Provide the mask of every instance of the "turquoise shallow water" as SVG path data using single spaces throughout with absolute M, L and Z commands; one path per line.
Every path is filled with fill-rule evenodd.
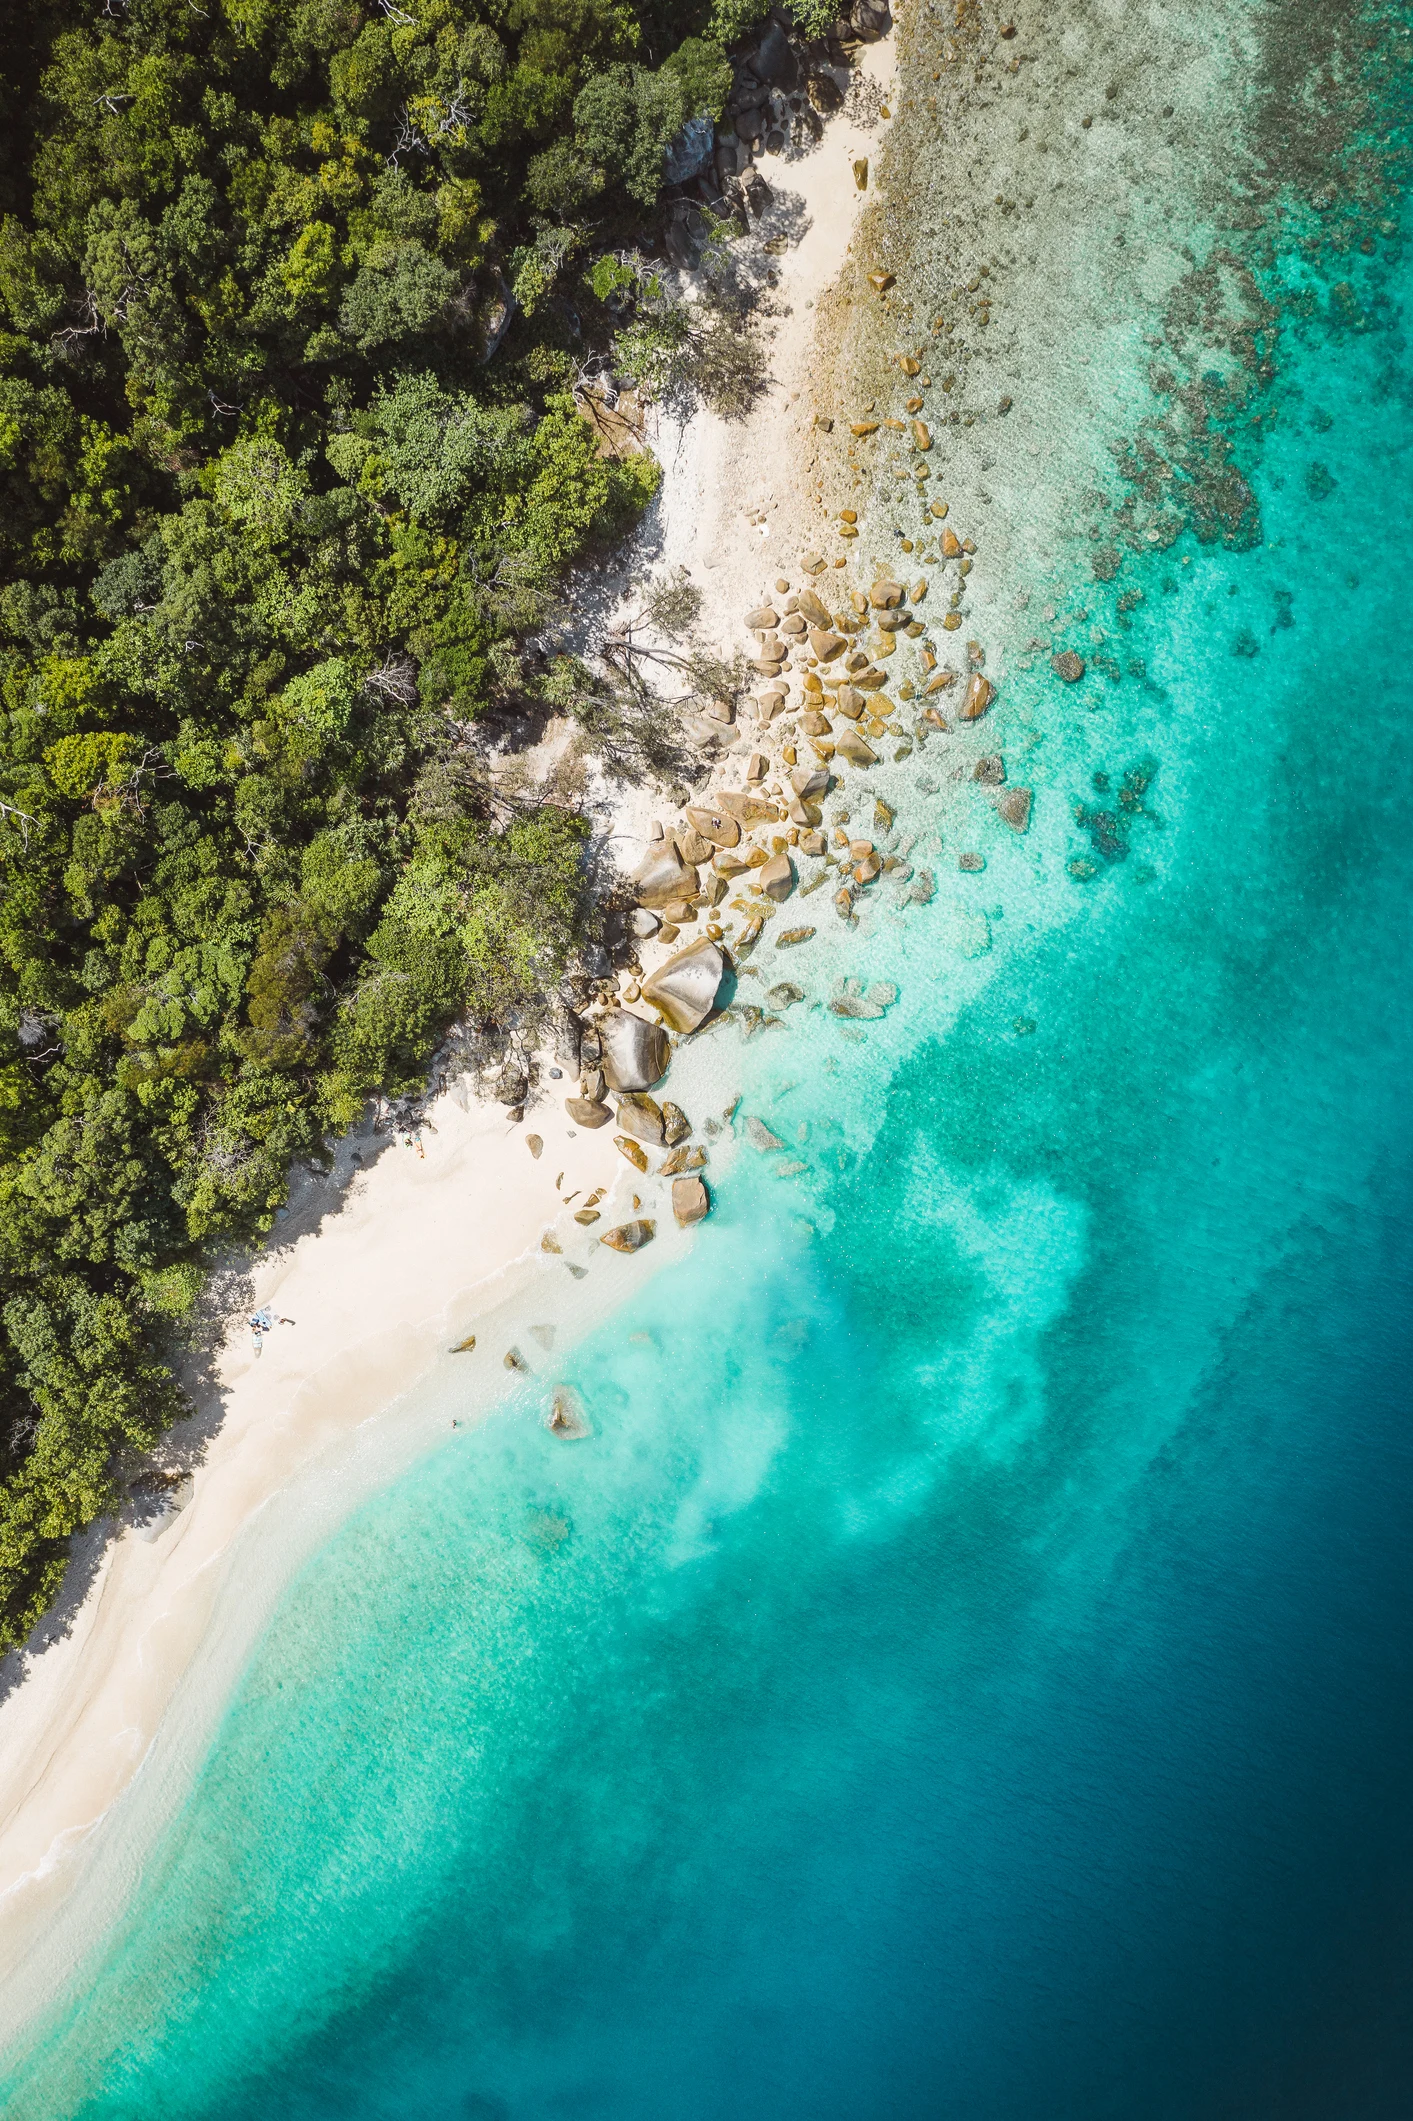
M 1254 477 L 1264 541 L 1241 554 L 1184 542 L 1124 572 L 1145 594 L 1115 633 L 1124 680 L 1055 702 L 1043 665 L 1015 687 L 1036 725 L 1037 828 L 905 925 L 875 918 L 858 969 L 899 981 L 898 1011 L 859 1043 L 820 1015 L 742 1049 L 747 1097 L 810 1166 L 795 1182 L 742 1157 L 688 1265 L 666 1271 L 566 1361 L 596 1427 L 591 1444 L 556 1444 L 532 1392 L 371 1500 L 293 1585 L 241 1682 L 188 1804 L 148 1860 L 130 1911 L 0 2081 L 15 2116 L 517 2120 L 710 2116 L 1403 2117 L 1413 2108 L 1413 1563 L 1413 1306 L 1410 689 L 1408 272 L 1386 236 L 1346 263 L 1351 296 L 1289 328 Z M 1141 761 L 1152 774 L 1127 855 L 1077 882 L 1064 865 L 1093 851 L 1072 814 Z M 1295 251 L 1269 262 L 1269 287 L 1301 276 Z

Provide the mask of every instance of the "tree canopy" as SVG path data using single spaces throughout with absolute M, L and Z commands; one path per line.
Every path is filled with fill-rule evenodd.
M 503 1016 L 556 981 L 580 921 L 582 821 L 559 808 L 490 812 L 463 760 L 466 730 L 519 675 L 514 646 L 567 566 L 633 518 L 657 476 L 650 459 L 604 457 L 571 394 L 586 357 L 621 332 L 645 277 L 615 265 L 659 195 L 665 147 L 691 117 L 719 112 L 730 79 L 705 6 L 580 0 L 110 0 L 17 0 L 0 55 L 0 1516 L 0 1648 L 21 1641 L 58 1585 L 71 1533 L 113 1503 L 124 1454 L 149 1446 L 182 1405 L 162 1337 L 192 1306 L 208 1245 L 268 1230 L 296 1159 L 316 1159 L 373 1093 L 416 1089 L 439 1037 L 458 1015 Z

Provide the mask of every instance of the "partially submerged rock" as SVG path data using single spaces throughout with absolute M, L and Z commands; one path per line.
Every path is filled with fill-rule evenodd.
M 775 938 L 776 949 L 790 948 L 805 943 L 815 935 L 816 929 L 812 926 L 799 926 L 781 931 Z
M 669 1148 L 684 1140 L 691 1132 L 691 1124 L 687 1116 L 679 1106 L 669 1101 L 664 1101 L 661 1110 L 663 1126 L 663 1141 Z
M 985 714 L 994 697 L 995 689 L 989 679 L 979 672 L 974 672 L 968 682 L 958 713 L 960 719 L 966 721 L 976 720 Z
M 746 1117 L 745 1126 L 747 1137 L 754 1146 L 763 1153 L 783 1149 L 784 1143 L 760 1120 L 753 1115 Z
M 710 1199 L 706 1185 L 700 1178 L 693 1175 L 685 1175 L 674 1179 L 671 1194 L 673 1213 L 679 1226 L 688 1227 L 705 1219 L 710 1209 Z
M 862 767 L 870 766 L 877 763 L 877 755 L 856 729 L 849 727 L 839 733 L 836 744 L 836 756 Z
M 861 981 L 850 977 L 840 983 L 829 1003 L 830 1010 L 836 1015 L 845 1018 L 873 1020 L 883 1017 L 885 1010 L 897 1000 L 897 988 L 892 983 L 882 982 L 874 983 L 865 990 Z
M 642 998 L 656 1008 L 676 1032 L 686 1034 L 696 1030 L 712 1011 L 726 967 L 725 957 L 716 943 L 704 938 L 679 951 L 642 984 Z
M 666 1074 L 670 1059 L 670 1047 L 666 1032 L 662 1028 L 626 1011 L 609 1011 L 599 1020 L 598 1029 L 602 1052 L 602 1067 L 608 1086 L 619 1093 L 651 1089 Z
M 576 1395 L 568 1386 L 560 1386 L 554 1391 L 546 1424 L 552 1434 L 563 1440 L 580 1440 L 590 1436 L 592 1431 Z
M 648 1159 L 646 1151 L 641 1142 L 621 1134 L 614 1138 L 615 1146 L 624 1157 L 640 1172 L 646 1174 L 648 1167 Z
M 599 1241 L 604 1245 L 623 1253 L 634 1252 L 653 1240 L 655 1233 L 655 1223 L 649 1219 L 637 1219 L 618 1226 L 603 1234 Z
M 1004 791 L 996 800 L 996 808 L 1003 821 L 1018 833 L 1027 832 L 1030 820 L 1034 793 L 1027 787 L 1014 787 Z

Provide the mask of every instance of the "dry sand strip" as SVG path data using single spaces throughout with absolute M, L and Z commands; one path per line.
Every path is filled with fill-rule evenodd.
M 550 1224 L 574 1226 L 564 1196 L 606 1186 L 626 1214 L 635 1178 L 604 1133 L 572 1132 L 558 1094 L 533 1108 L 527 1124 L 545 1143 L 537 1161 L 496 1106 L 461 1103 L 453 1090 L 432 1107 L 423 1158 L 399 1143 L 383 1150 L 312 1230 L 254 1264 L 253 1303 L 296 1321 L 269 1334 L 258 1361 L 245 1323 L 233 1329 L 217 1363 L 221 1413 L 183 1507 L 155 1529 L 130 1527 L 109 1542 L 69 1629 L 34 1655 L 0 1704 L 0 1983 L 8 1984 L 81 1875 L 94 1830 L 139 1772 L 175 1691 L 203 1654 L 215 1655 L 222 1616 L 247 1575 L 272 1562 L 253 1534 L 263 1510 L 302 1473 L 337 1465 L 335 1452 L 442 1358 L 451 1337 L 474 1331 L 478 1316 L 514 1305 L 519 1280 L 535 1288 L 536 1315 L 548 1315 L 540 1237 Z M 797 550 L 805 509 L 798 468 L 818 299 L 842 264 L 861 201 L 851 163 L 876 149 L 876 135 L 840 114 L 812 155 L 766 166 L 772 187 L 803 234 L 781 258 L 770 389 L 747 418 L 732 425 L 705 414 L 663 441 L 662 557 L 689 567 L 707 595 L 706 623 L 728 639 L 763 572 Z M 722 1059 L 685 1051 L 674 1068 L 673 1097 L 709 1092 Z M 633 791 L 621 803 L 626 862 L 646 850 L 649 800 Z M 691 1241 L 686 1236 L 620 1268 L 622 1290 Z M 859 63 L 877 81 L 892 71 L 891 41 L 867 48 Z M 485 1396 L 506 1383 L 496 1348 L 487 1348 Z M 776 507 L 748 524 L 741 502 L 769 492 Z M 414 1422 L 404 1456 L 439 1441 Z M 555 1285 L 572 1323 L 576 1285 L 566 1274 Z M 596 1274 L 591 1286 L 601 1316 L 605 1284 Z

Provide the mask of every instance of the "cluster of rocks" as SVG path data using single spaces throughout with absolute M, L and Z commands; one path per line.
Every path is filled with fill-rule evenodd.
M 756 161 L 763 154 L 775 155 L 821 137 L 824 118 L 843 105 L 849 69 L 861 44 L 885 35 L 892 22 L 887 7 L 859 0 L 820 37 L 803 41 L 790 17 L 780 8 L 773 9 L 757 42 L 734 57 L 732 86 L 722 119 L 714 125 L 709 117 L 694 118 L 668 148 L 664 174 L 677 196 L 669 198 L 665 241 L 673 262 L 688 270 L 699 265 L 708 227 L 705 215 L 742 233 L 769 208 L 773 194 Z
M 584 1026 L 581 1042 L 579 1090 L 564 1100 L 567 1113 L 577 1125 L 595 1129 L 617 1121 L 616 1147 L 638 1173 L 650 1173 L 649 1149 L 668 1150 L 655 1175 L 671 1179 L 673 1216 L 684 1228 L 702 1220 L 710 1210 L 710 1196 L 699 1174 L 709 1160 L 704 1146 L 691 1144 L 692 1124 L 679 1105 L 650 1095 L 667 1073 L 673 1049 L 666 1028 L 624 1009 L 610 1009 Z M 714 1009 L 717 992 L 727 969 L 724 954 L 711 943 L 696 943 L 663 965 L 647 985 L 665 1019 L 684 1035 L 700 1027 Z M 616 1250 L 636 1250 L 653 1236 L 653 1225 L 638 1221 L 607 1232 L 600 1241 Z M 599 1194 L 575 1214 L 584 1227 L 599 1220 Z

